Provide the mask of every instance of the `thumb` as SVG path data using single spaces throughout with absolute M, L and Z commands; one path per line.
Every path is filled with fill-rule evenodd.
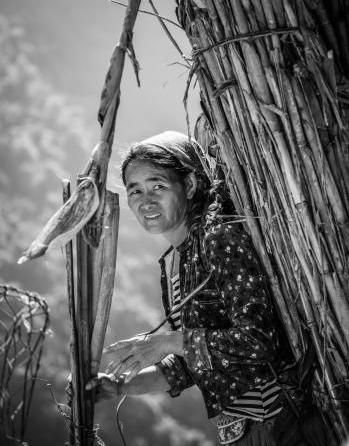
M 86 385 L 85 388 L 87 390 L 91 390 L 96 387 L 97 387 L 98 383 L 98 379 L 96 378 L 89 380 Z

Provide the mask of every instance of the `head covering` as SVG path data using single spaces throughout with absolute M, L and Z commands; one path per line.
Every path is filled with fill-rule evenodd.
M 189 137 L 182 133 L 174 131 L 166 131 L 141 141 L 135 146 L 148 146 L 150 145 L 158 147 L 168 152 L 177 158 L 180 163 L 185 167 L 195 172 L 195 171 L 202 170 L 210 179 L 211 175 L 209 169 L 204 160 L 204 155 L 202 149 L 195 139 Z

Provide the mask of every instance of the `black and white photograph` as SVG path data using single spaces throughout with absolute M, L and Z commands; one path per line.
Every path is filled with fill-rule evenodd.
M 349 0 L 1 0 L 0 15 L 0 446 L 349 446 Z

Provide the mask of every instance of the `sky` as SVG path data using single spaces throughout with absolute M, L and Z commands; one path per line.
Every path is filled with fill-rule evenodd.
M 105 0 L 58 0 L 2 0 L 0 10 L 9 17 L 14 17 L 25 26 L 28 37 L 38 50 L 37 61 L 50 82 L 62 93 L 66 94 L 75 103 L 84 109 L 90 123 L 98 134 L 98 127 L 96 117 L 100 94 L 112 51 L 119 38 L 125 10 L 123 7 Z M 139 14 L 134 31 L 134 47 L 141 69 L 141 88 L 138 88 L 130 62 L 127 60 L 122 86 L 122 100 L 117 120 L 115 145 L 128 143 L 167 129 L 186 131 L 185 113 L 182 102 L 187 76 L 187 70 L 179 64 L 182 60 L 180 55 L 165 34 L 156 18 L 145 14 Z M 190 55 L 190 50 L 186 37 L 182 31 L 170 24 L 169 26 L 184 53 Z M 175 1 L 158 2 L 158 9 L 162 15 L 174 19 Z M 193 121 L 198 111 L 197 96 L 192 95 Z M 142 8 L 148 8 L 148 2 L 142 1 Z

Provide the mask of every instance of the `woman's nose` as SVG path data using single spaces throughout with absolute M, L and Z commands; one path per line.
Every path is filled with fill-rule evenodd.
M 154 207 L 157 204 L 153 194 L 154 193 L 150 192 L 143 195 L 142 206 L 142 207 L 146 209 Z

